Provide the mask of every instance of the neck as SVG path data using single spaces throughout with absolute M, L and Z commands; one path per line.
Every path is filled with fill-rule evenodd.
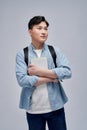
M 33 43 L 31 44 L 35 47 L 34 48 L 38 50 L 43 48 L 44 43 Z

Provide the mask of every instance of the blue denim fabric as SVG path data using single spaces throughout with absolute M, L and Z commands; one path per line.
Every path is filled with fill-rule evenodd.
M 66 125 L 65 115 L 64 108 L 51 112 L 43 114 L 32 114 L 26 113 L 27 120 L 28 124 L 29 130 L 46 130 L 46 121 L 49 129 L 50 130 L 67 130 Z
M 20 108 L 28 110 L 32 108 L 31 107 L 32 94 L 35 88 L 34 85 L 38 80 L 38 76 L 31 76 L 27 75 L 27 66 L 24 60 L 24 54 L 23 49 L 19 51 L 16 56 L 16 74 L 17 80 L 22 89 L 21 95 L 20 98 Z M 41 55 L 42 57 L 46 57 L 48 62 L 48 69 L 50 69 L 57 75 L 59 80 L 63 80 L 67 79 L 71 77 L 71 70 L 69 62 L 65 55 L 62 52 L 59 48 L 54 47 L 54 48 L 56 52 L 57 57 L 56 61 L 57 65 L 57 67 L 56 69 L 52 58 L 52 57 L 48 48 L 47 44 L 44 44 Z M 64 105 L 68 100 L 68 99 L 65 93 L 61 83 L 55 83 L 51 82 L 53 83 L 47 83 L 48 95 L 50 103 L 52 110 L 56 110 L 62 108 Z M 28 56 L 29 60 L 28 58 L 29 63 L 27 64 L 30 64 L 32 58 L 36 58 L 37 56 L 34 50 L 35 49 L 31 43 L 28 48 L 29 49 Z

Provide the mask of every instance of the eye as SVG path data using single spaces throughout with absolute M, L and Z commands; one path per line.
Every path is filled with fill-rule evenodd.
M 47 26 L 46 28 L 45 26 L 44 30 L 48 30 Z
M 37 27 L 38 30 L 42 30 L 42 29 L 46 31 L 49 29 L 46 27 Z
M 37 27 L 38 31 L 39 30 L 43 29 L 41 27 Z

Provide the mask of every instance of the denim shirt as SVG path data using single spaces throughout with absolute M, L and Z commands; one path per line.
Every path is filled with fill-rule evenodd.
M 19 107 L 22 109 L 29 110 L 31 109 L 31 106 L 32 94 L 35 88 L 34 85 L 38 80 L 39 77 L 37 76 L 33 76 L 27 75 L 27 66 L 24 60 L 24 53 L 23 49 L 19 51 L 16 56 L 16 75 L 19 86 L 21 86 L 22 89 L 20 97 L 20 103 Z M 52 57 L 48 48 L 47 44 L 44 44 L 43 48 L 42 49 L 41 57 L 46 57 L 48 62 L 48 69 L 51 69 L 57 76 L 59 81 L 64 80 L 70 78 L 72 74 L 71 71 L 70 65 L 68 59 L 66 57 L 59 48 L 54 47 L 57 56 L 56 61 L 57 67 L 56 69 L 52 58 Z M 51 83 L 47 83 L 48 94 L 49 100 L 52 110 L 56 110 L 62 108 L 64 105 L 68 100 L 67 96 L 66 95 L 62 86 L 61 82 L 56 83 L 50 82 Z M 33 45 L 31 43 L 28 48 L 29 49 L 28 54 L 28 64 L 30 64 L 32 58 L 36 58 L 37 56 L 34 50 L 35 49 Z M 45 97 L 45 94 L 44 95 Z

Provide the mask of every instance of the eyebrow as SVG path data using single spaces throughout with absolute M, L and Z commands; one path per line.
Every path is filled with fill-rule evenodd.
M 39 25 L 36 26 L 38 27 L 42 27 L 44 26 Z M 49 28 L 46 26 L 45 25 L 44 28 Z

